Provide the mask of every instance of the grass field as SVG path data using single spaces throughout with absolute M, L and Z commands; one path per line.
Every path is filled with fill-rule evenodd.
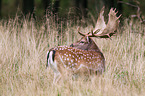
M 46 71 L 46 59 L 47 51 L 51 48 L 55 46 L 62 45 L 68 45 L 76 41 L 80 37 L 77 32 L 77 24 L 72 26 L 72 21 L 68 22 L 64 29 L 61 24 L 55 24 L 51 18 L 46 18 L 46 21 L 40 25 L 36 25 L 34 20 L 29 21 L 26 19 L 20 21 L 17 17 L 16 19 L 11 19 L 7 21 L 1 20 L 0 23 L 0 96 L 144 96 L 145 92 L 145 36 L 138 33 L 143 33 L 143 26 L 138 22 L 136 22 L 132 25 L 130 25 L 130 21 L 122 21 L 123 25 L 117 32 L 118 34 L 111 39 L 113 40 L 107 39 L 100 39 L 94 38 L 97 44 L 102 51 L 105 57 L 106 61 L 106 71 L 100 76 L 94 76 L 90 77 L 87 81 L 80 78 L 76 80 L 72 80 L 70 76 L 62 78 L 57 84 L 53 84 L 53 71 L 49 67 Z M 92 27 L 88 23 L 88 26 L 83 28 L 83 27 L 80 28 L 81 32 L 86 32 L 90 31 Z

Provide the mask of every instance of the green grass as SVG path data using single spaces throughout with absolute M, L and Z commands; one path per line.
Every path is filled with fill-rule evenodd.
M 73 21 L 66 24 L 66 28 L 63 28 L 62 24 L 57 24 L 50 18 L 46 18 L 46 20 L 43 24 L 39 25 L 35 25 L 35 21 L 33 20 L 28 21 L 27 19 L 21 20 L 21 22 L 18 18 L 6 21 L 0 21 L 0 96 L 61 96 L 139 96 L 143 96 L 145 93 L 145 36 L 142 36 L 142 34 L 138 34 L 143 32 L 143 27 L 140 23 L 136 22 L 132 25 L 131 25 L 125 20 L 122 27 L 117 31 L 117 36 L 112 37 L 112 40 L 108 39 L 101 39 L 93 38 L 96 42 L 99 47 L 102 51 L 105 57 L 106 61 L 106 70 L 100 77 L 96 76 L 92 76 L 88 81 L 82 79 L 81 77 L 76 80 L 72 80 L 70 76 L 62 78 L 55 86 L 53 83 L 53 71 L 49 67 L 46 71 L 45 65 L 46 67 L 46 59 L 47 51 L 51 48 L 60 45 L 69 45 L 73 42 L 77 41 L 80 37 L 77 31 L 77 26 L 72 26 Z M 88 23 L 88 26 L 84 28 L 82 27 L 80 28 L 81 32 L 86 32 L 90 31 L 92 27 Z

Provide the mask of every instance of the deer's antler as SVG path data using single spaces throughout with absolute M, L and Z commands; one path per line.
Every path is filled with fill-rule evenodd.
M 98 29 L 101 30 L 96 34 L 99 34 L 103 32 L 103 31 L 106 27 L 106 25 L 104 19 L 104 15 L 103 17 L 105 7 L 103 5 L 103 7 L 100 12 L 99 16 L 97 20 L 97 22 L 95 26 L 95 28 L 93 32 L 95 34 Z
M 115 8 L 113 11 L 113 8 L 111 8 L 109 13 L 108 16 L 109 14 L 109 19 L 107 24 L 106 26 L 104 19 L 104 15 L 103 17 L 105 7 L 103 7 L 100 12 L 96 25 L 94 30 L 90 32 L 89 32 L 86 34 L 81 33 L 79 30 L 79 27 L 78 29 L 78 33 L 83 36 L 95 37 L 106 38 L 110 38 L 114 33 L 115 35 L 115 31 L 116 31 L 120 21 L 119 22 L 119 18 L 121 17 L 121 15 L 117 17 L 116 14 L 119 12 L 115 12 L 116 10 Z
M 92 34 L 90 34 L 87 36 L 93 37 L 108 38 L 109 38 L 114 34 L 116 33 L 113 31 L 117 30 L 117 28 L 119 24 L 120 20 L 119 22 L 119 19 L 121 15 L 118 17 L 115 15 L 119 12 L 115 12 L 116 10 L 115 8 L 113 11 L 113 8 L 111 8 L 109 13 L 108 16 L 109 14 L 109 19 L 107 25 L 105 23 L 103 14 L 104 12 L 104 7 L 103 7 L 100 12 L 100 14 L 97 21 L 94 31 L 93 30 Z

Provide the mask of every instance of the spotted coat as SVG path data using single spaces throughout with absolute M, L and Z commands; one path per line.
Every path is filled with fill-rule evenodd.
M 66 70 L 70 72 L 75 73 L 81 72 L 83 75 L 83 73 L 85 74 L 89 72 L 90 74 L 90 70 L 92 72 L 97 72 L 97 71 L 102 73 L 103 72 L 105 68 L 104 57 L 102 53 L 100 51 L 96 52 L 92 50 L 83 50 L 73 47 L 61 46 L 59 46 L 54 48 L 50 50 L 49 50 L 47 58 L 47 66 L 50 66 L 53 70 L 56 76 L 62 74 L 64 70 Z M 56 81 L 55 79 L 54 81 Z

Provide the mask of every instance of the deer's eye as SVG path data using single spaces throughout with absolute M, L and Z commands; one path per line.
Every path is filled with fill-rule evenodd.
M 80 43 L 86 43 L 84 41 L 80 41 Z

